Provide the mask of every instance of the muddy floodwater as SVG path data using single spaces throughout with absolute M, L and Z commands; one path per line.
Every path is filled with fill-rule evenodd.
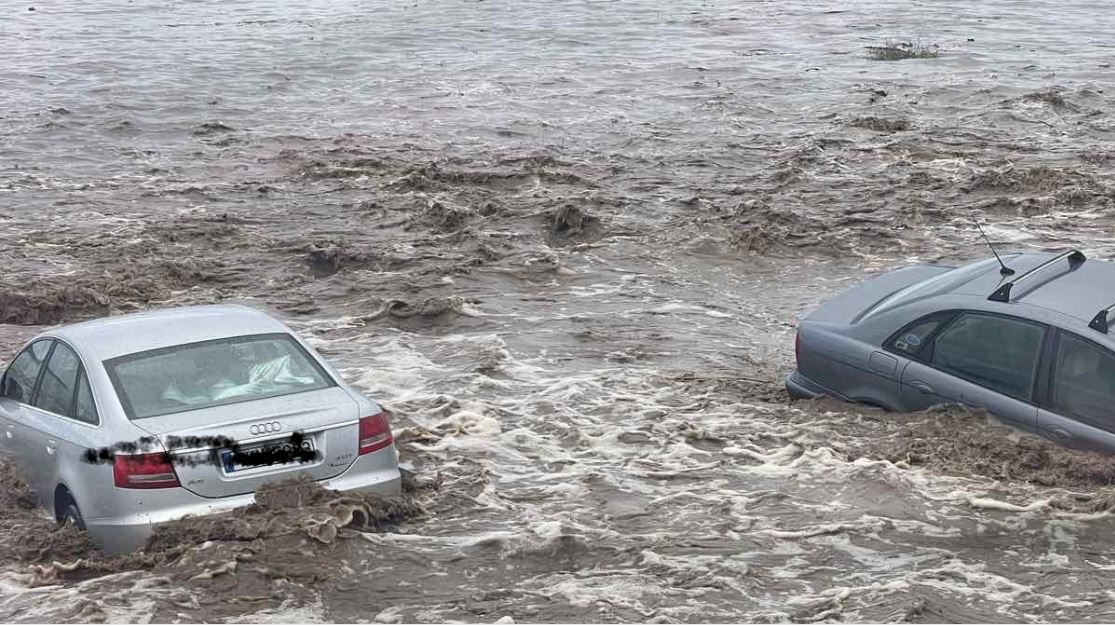
M 974 224 L 1007 250 L 1051 250 L 1077 245 L 1095 260 L 1113 258 L 1115 205 L 1115 14 L 1106 2 L 873 2 L 338 0 L 197 2 L 157 0 L 64 2 L 12 0 L 0 10 L 0 363 L 32 334 L 55 324 L 155 307 L 234 300 L 270 310 L 303 334 L 355 385 L 392 411 L 402 464 L 415 475 L 398 501 L 351 499 L 312 490 L 294 497 L 272 494 L 242 516 L 166 529 L 145 552 L 107 560 L 74 531 L 53 529 L 6 465 L 0 468 L 0 621 L 236 621 L 515 622 L 1114 621 L 1115 617 L 1115 464 L 1105 458 L 1065 452 L 957 409 L 901 416 L 828 401 L 790 403 L 780 381 L 792 366 L 795 321 L 826 297 L 897 264 L 964 262 L 987 256 Z M 923 58 L 881 61 L 871 48 L 906 43 Z

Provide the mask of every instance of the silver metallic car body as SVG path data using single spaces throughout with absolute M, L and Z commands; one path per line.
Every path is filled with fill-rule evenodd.
M 888 273 L 849 290 L 826 302 L 798 324 L 797 369 L 787 377 L 787 390 L 797 398 L 825 395 L 900 411 L 916 411 L 940 404 L 958 404 L 984 408 L 1018 429 L 1033 432 L 1070 447 L 1115 453 L 1115 413 L 1110 423 L 1092 423 L 1052 411 L 1047 391 L 1053 375 L 1052 350 L 1061 337 L 1076 336 L 1110 353 L 1115 352 L 1115 336 L 1088 326 L 1098 312 L 1115 303 L 1115 263 L 1090 258 L 1082 263 L 1058 262 L 1014 287 L 1009 303 L 988 299 L 1001 285 L 1056 257 L 1051 254 L 1004 255 L 1004 260 L 1016 274 L 1004 277 L 995 258 L 958 268 L 915 266 Z M 1044 325 L 1045 333 L 1030 397 L 1010 397 L 887 347 L 888 340 L 909 324 L 934 313 L 949 311 L 972 312 L 1012 317 Z
M 0 397 L 0 450 L 14 460 L 47 511 L 61 518 L 57 506 L 70 496 L 78 506 L 88 532 L 108 553 L 119 553 L 141 547 L 155 524 L 190 515 L 206 515 L 252 503 L 255 489 L 264 483 L 300 473 L 308 474 L 329 489 L 397 493 L 401 481 L 394 444 L 364 455 L 358 455 L 359 419 L 380 412 L 380 407 L 348 386 L 331 366 L 283 324 L 262 312 L 232 304 L 190 307 L 111 317 L 50 330 L 34 338 L 26 347 L 43 340 L 59 341 L 76 351 L 88 376 L 100 423 L 92 424 L 45 411 L 28 404 Z M 148 350 L 224 338 L 273 333 L 289 334 L 330 375 L 334 387 L 213 407 L 133 421 L 127 417 L 104 365 L 105 360 Z M 157 489 L 132 489 L 115 487 L 112 463 L 90 463 L 82 457 L 86 451 L 157 436 L 164 445 L 168 436 L 224 436 L 243 444 L 270 440 L 296 431 L 313 438 L 322 457 L 311 463 L 259 467 L 229 475 L 213 464 L 175 465 L 181 487 Z

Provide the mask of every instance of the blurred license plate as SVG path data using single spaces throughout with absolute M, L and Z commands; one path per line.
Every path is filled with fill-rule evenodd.
M 231 473 L 263 466 L 280 466 L 304 462 L 314 458 L 314 448 L 312 439 L 307 437 L 296 443 L 288 439 L 270 441 L 243 447 L 239 451 L 229 450 L 222 450 L 222 462 L 226 473 Z

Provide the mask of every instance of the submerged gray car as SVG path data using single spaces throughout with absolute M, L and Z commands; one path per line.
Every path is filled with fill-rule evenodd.
M 888 273 L 849 290 L 822 305 L 799 324 L 796 342 L 797 369 L 786 379 L 789 392 L 796 398 L 826 395 L 900 411 L 916 411 L 940 404 L 961 404 L 988 410 L 1008 423 L 1070 447 L 1115 453 L 1115 338 L 1108 332 L 1115 301 L 1115 263 L 1088 258 L 1072 249 L 1059 254 L 1017 254 L 994 258 L 957 268 L 918 265 Z
M 107 552 L 118 553 L 141 547 L 155 524 L 186 516 L 215 513 L 251 503 L 256 489 L 268 482 L 302 474 L 330 489 L 396 493 L 401 481 L 391 430 L 381 407 L 354 390 L 311 348 L 273 317 L 246 307 L 221 305 L 182 308 L 113 317 L 57 328 L 34 338 L 11 362 L 0 381 L 0 448 L 17 466 L 46 509 L 60 521 L 84 527 Z

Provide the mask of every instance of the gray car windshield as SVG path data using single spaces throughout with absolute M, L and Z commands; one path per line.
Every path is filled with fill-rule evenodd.
M 119 357 L 104 363 L 122 404 L 132 420 L 325 388 L 334 385 L 333 381 L 291 336 L 280 333 L 230 338 L 176 346 Z

